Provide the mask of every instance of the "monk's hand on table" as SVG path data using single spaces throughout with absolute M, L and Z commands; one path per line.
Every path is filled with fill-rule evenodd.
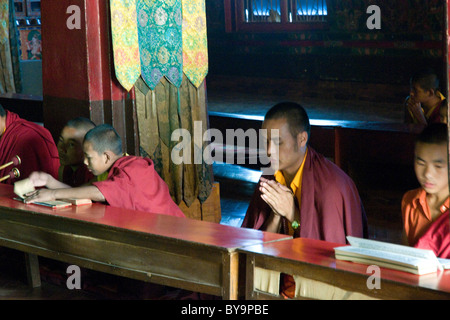
M 56 200 L 54 194 L 54 190 L 50 189 L 48 189 L 42 188 L 44 189 L 39 189 L 28 193 L 23 196 L 25 196 L 24 201 L 25 203 L 42 202 L 48 201 L 52 201 Z
M 29 175 L 29 179 L 33 184 L 36 187 L 46 186 L 47 182 L 48 184 L 49 176 L 50 176 L 48 173 L 36 171 L 34 172 L 33 172 Z
M 268 180 L 262 177 L 261 176 L 260 184 L 261 198 L 270 206 L 274 213 L 278 215 L 286 218 L 290 221 L 293 221 L 295 216 L 295 198 L 293 192 L 287 187 L 273 180 Z

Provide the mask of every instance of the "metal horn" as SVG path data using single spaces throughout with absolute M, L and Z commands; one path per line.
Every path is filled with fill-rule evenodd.
M 0 166 L 0 170 L 2 170 L 7 167 L 11 165 L 13 165 L 17 166 L 21 164 L 21 160 L 19 156 L 17 154 L 16 157 L 15 155 L 11 161 Z
M 13 168 L 9 173 L 9 174 L 1 178 L 0 177 L 0 182 L 1 182 L 9 178 L 19 178 L 20 176 L 20 172 L 17 168 Z

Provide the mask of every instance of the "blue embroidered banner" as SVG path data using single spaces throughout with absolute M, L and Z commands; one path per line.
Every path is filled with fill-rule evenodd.
M 141 61 L 141 76 L 150 88 L 153 90 L 163 76 L 177 87 L 181 86 L 183 67 L 182 42 L 182 7 L 181 0 L 137 0 L 137 10 L 139 45 Z

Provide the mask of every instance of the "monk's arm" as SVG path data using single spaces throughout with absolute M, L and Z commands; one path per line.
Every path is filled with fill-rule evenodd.
M 105 201 L 105 198 L 98 188 L 92 185 L 90 186 L 86 186 L 73 188 L 53 189 L 40 189 L 28 194 L 25 200 L 26 203 L 39 202 L 50 201 L 58 199 L 72 198 L 81 199 L 91 199 L 92 201 L 103 202 Z
M 281 228 L 281 216 L 272 212 L 264 226 L 261 228 L 265 231 L 276 233 L 279 233 Z
M 52 190 L 56 193 L 55 196 L 56 199 L 70 198 L 83 199 L 90 199 L 93 201 L 104 202 L 105 198 L 98 188 L 92 185 L 91 186 L 87 186 L 72 188 L 62 189 L 58 189 Z
M 55 189 L 70 188 L 70 186 L 56 179 L 48 173 L 40 171 L 34 171 L 36 172 L 32 172 L 29 176 L 29 179 L 33 184 L 34 187 L 39 187 L 44 186 L 50 189 Z

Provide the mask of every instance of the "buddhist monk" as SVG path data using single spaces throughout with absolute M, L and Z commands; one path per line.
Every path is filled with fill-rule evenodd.
M 0 164 L 4 164 L 9 162 L 17 155 L 21 160 L 21 164 L 17 167 L 20 172 L 20 177 L 16 179 L 12 178 L 4 180 L 3 183 L 12 184 L 16 181 L 27 177 L 34 171 L 44 171 L 57 179 L 58 174 L 58 170 L 60 163 L 57 148 L 53 138 L 48 130 L 42 126 L 32 122 L 22 119 L 16 114 L 4 109 L 0 104 L 0 131 L 1 135 L 0 142 Z M 0 177 L 8 175 L 12 168 L 8 167 L 0 171 Z
M 425 232 L 418 240 L 414 246 L 414 247 L 422 249 L 432 250 L 438 258 L 450 259 L 450 212 L 448 209 L 446 212 L 439 216 L 439 218 L 434 221 Z
M 450 258 L 449 211 L 450 199 L 448 175 L 448 130 L 446 124 L 438 123 L 428 125 L 417 138 L 415 148 L 415 156 L 414 167 L 417 179 L 422 187 L 406 192 L 402 200 L 403 240 L 404 244 L 421 248 L 432 249 L 436 255 L 445 258 Z
M 405 122 L 424 125 L 435 123 L 443 122 L 441 115 L 441 111 L 443 108 L 446 112 L 446 107 L 447 101 L 439 90 L 439 79 L 433 70 L 429 69 L 426 69 L 415 74 L 410 81 L 410 95 L 406 98 L 405 105 Z
M 42 188 L 28 194 L 24 201 L 28 203 L 68 198 L 89 199 L 99 202 L 104 202 L 110 206 L 176 216 L 184 217 L 183 213 L 171 198 L 168 187 L 155 170 L 151 159 L 140 157 L 123 155 L 121 138 L 113 127 L 107 124 L 103 124 L 88 131 L 84 138 L 83 147 L 85 158 L 85 163 L 90 171 L 96 176 L 108 172 L 107 180 L 94 182 L 92 185 L 72 188 L 66 188 L 50 189 L 45 176 L 40 173 L 35 173 L 29 177 L 35 186 L 47 186 L 47 188 Z
M 67 122 L 67 123 L 62 130 L 57 144 L 60 161 L 60 166 L 58 174 L 58 180 L 71 187 L 77 187 L 90 182 L 95 177 L 88 169 L 84 162 L 84 154 L 82 146 L 85 134 L 91 129 L 95 127 L 95 125 L 90 119 L 82 117 L 78 117 Z
M 345 244 L 346 236 L 367 237 L 367 221 L 364 209 L 357 189 L 353 181 L 340 168 L 313 149 L 308 143 L 310 135 L 310 127 L 309 118 L 303 107 L 297 103 L 283 102 L 272 107 L 267 113 L 261 128 L 267 130 L 267 154 L 276 173 L 272 176 L 261 177 L 252 198 L 242 225 L 244 227 L 286 234 L 291 234 L 295 237 L 300 237 L 316 239 Z M 283 291 L 287 297 L 293 297 L 294 287 L 291 277 L 285 277 Z

